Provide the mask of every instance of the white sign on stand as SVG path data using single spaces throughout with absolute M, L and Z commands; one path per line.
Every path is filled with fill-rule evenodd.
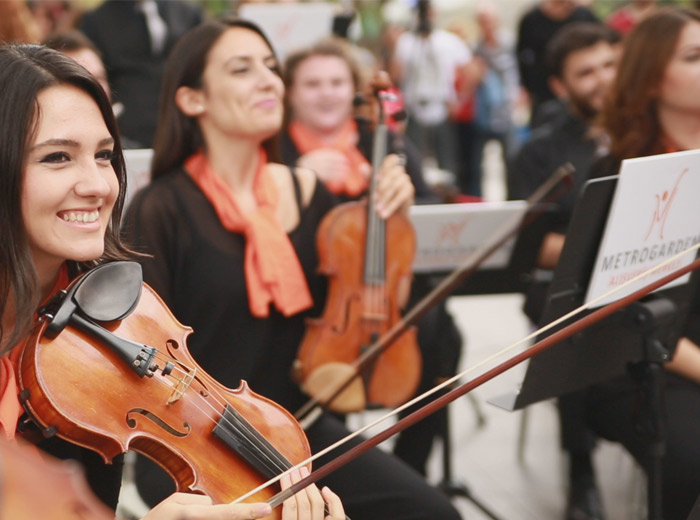
M 688 151 L 626 160 L 622 162 L 619 177 L 585 300 L 588 303 L 690 247 L 700 242 L 700 205 L 697 200 L 697 195 L 700 191 L 700 150 Z M 695 258 L 695 251 L 675 260 L 652 274 L 646 276 L 611 296 L 602 299 L 595 305 L 603 305 L 620 299 L 682 267 L 689 265 Z M 687 283 L 689 274 L 668 283 L 665 288 Z
M 291 2 L 287 3 L 245 3 L 239 9 L 238 14 L 243 18 L 254 22 L 259 25 L 270 41 L 278 58 L 283 61 L 286 56 L 298 49 L 310 46 L 332 34 L 333 19 L 337 9 L 337 5 L 326 2 L 312 2 L 306 3 Z
M 153 149 L 131 149 L 123 151 L 126 165 L 127 179 L 127 190 L 124 208 L 125 210 L 135 194 L 150 182 L 150 171 L 153 154 Z
M 508 201 L 504 202 L 488 202 L 428 205 L 417 205 L 410 208 L 410 215 L 416 234 L 417 246 L 413 267 L 414 273 L 450 271 L 462 265 L 466 259 L 489 241 L 505 224 L 514 219 L 522 219 L 527 208 L 526 201 Z M 480 265 L 480 269 L 502 269 L 508 266 L 515 241 L 514 237 L 505 243 Z

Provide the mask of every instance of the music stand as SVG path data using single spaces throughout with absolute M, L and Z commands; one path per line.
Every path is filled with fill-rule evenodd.
M 552 204 L 543 203 L 537 206 L 524 215 L 523 219 L 526 223 L 517 235 L 506 265 L 496 268 L 483 266 L 469 276 L 456 288 L 452 291 L 451 295 L 475 295 L 521 293 L 525 292 L 530 283 L 543 238 L 547 231 L 551 229 L 556 207 Z M 436 285 L 446 276 L 450 274 L 451 270 L 447 270 L 442 266 L 430 272 L 416 273 L 416 276 L 423 276 L 429 279 L 430 283 Z M 452 269 L 458 268 L 462 262 L 453 264 Z M 531 217 L 533 221 L 527 222 Z
M 538 205 L 523 216 L 524 225 L 517 235 L 504 265 L 482 267 L 468 276 L 451 294 L 456 295 L 499 294 L 524 292 L 529 283 L 545 233 L 550 229 L 556 207 L 552 204 L 543 203 Z M 460 496 L 470 501 L 490 519 L 499 520 L 498 516 L 483 502 L 476 498 L 466 484 L 453 480 L 452 472 L 451 439 L 449 428 L 449 407 L 445 407 L 441 412 L 439 436 L 442 440 L 442 480 L 437 486 L 450 497 Z M 443 277 L 450 274 L 447 268 L 455 269 L 460 267 L 466 257 L 460 258 L 448 252 L 442 255 L 438 253 L 434 257 L 443 259 L 438 265 L 434 264 L 430 270 L 423 263 L 419 272 L 415 272 L 414 276 L 424 278 L 426 283 L 432 286 L 437 286 Z M 485 421 L 476 401 L 473 401 L 480 426 Z M 428 249 L 435 247 L 434 236 L 427 236 L 426 245 Z M 443 258 L 451 258 L 456 263 L 447 266 Z M 421 248 L 421 234 L 417 233 L 419 251 Z M 476 208 L 477 204 L 464 204 L 465 207 Z M 458 205 L 450 205 L 450 209 L 457 209 Z M 510 200 L 507 204 L 517 204 Z M 416 215 L 412 214 L 412 218 L 417 219 Z M 473 398 L 472 394 L 467 395 Z M 434 226 L 434 222 L 429 223 Z
M 521 409 L 531 404 L 600 383 L 622 375 L 631 368 L 644 384 L 646 406 L 653 420 L 647 433 L 650 459 L 648 475 L 649 520 L 660 520 L 660 465 L 664 447 L 663 424 L 661 416 L 663 404 L 662 363 L 669 360 L 682 333 L 697 283 L 698 277 L 693 275 L 688 283 L 665 289 L 649 295 L 639 302 L 611 316 L 552 348 L 542 352 L 531 359 L 521 386 L 517 392 L 493 399 L 489 402 L 509 410 Z M 604 231 L 617 177 L 607 177 L 590 181 L 584 186 L 574 210 L 561 256 L 554 273 L 541 323 L 549 323 L 578 307 L 583 303 L 600 241 Z M 545 333 L 546 337 L 564 327 L 565 323 Z

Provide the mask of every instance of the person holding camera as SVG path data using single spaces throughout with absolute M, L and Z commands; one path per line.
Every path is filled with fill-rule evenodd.
M 391 66 L 392 79 L 400 86 L 404 96 L 408 117 L 406 132 L 410 140 L 419 147 L 424 157 L 434 157 L 439 168 L 456 173 L 456 138 L 450 118 L 451 109 L 456 105 L 455 78 L 455 69 L 471 61 L 471 53 L 464 42 L 457 36 L 445 30 L 433 28 L 434 12 L 429 0 L 417 0 L 417 25 L 415 31 L 407 31 L 400 35 L 397 41 Z

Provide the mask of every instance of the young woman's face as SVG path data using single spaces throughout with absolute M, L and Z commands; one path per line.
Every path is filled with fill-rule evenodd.
M 294 83 L 290 86 L 288 95 L 294 118 L 314 130 L 321 132 L 327 132 L 335 130 L 342 126 L 352 114 L 355 89 L 350 68 L 344 60 L 338 57 L 317 55 L 308 58 L 299 63 L 294 74 Z
M 282 124 L 284 85 L 278 73 L 278 63 L 273 53 L 262 37 L 253 31 L 243 28 L 232 28 L 225 31 L 210 51 L 203 75 L 202 104 L 202 112 L 200 116 L 200 124 L 216 128 L 218 132 L 234 137 L 264 140 L 278 132 Z
M 111 163 L 114 141 L 107 128 L 98 106 L 88 94 L 73 86 L 59 85 L 43 90 L 38 97 L 38 117 L 36 133 L 28 146 L 21 198 L 22 217 L 31 252 L 39 275 L 50 274 L 66 260 L 85 261 L 98 258 L 104 252 L 104 238 L 119 189 L 118 179 Z
M 694 113 L 700 115 L 700 22 L 693 21 L 686 24 L 682 30 L 675 50 L 667 66 L 660 84 L 658 100 L 660 110 L 672 111 L 683 113 Z

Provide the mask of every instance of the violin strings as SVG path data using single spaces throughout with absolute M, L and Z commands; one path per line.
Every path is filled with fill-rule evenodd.
M 519 340 L 507 347 L 434 387 L 404 404 L 392 410 L 383 416 L 353 432 L 281 474 L 238 498 L 232 503 L 239 503 L 275 483 L 283 476 L 301 467 L 310 463 L 327 454 L 372 428 L 393 417 L 399 413 L 423 400 L 437 392 L 452 385 L 462 378 L 502 356 L 510 352 L 522 344 L 568 320 L 586 310 L 596 306 L 600 302 L 612 296 L 649 275 L 661 269 L 689 253 L 700 249 L 699 243 L 652 267 L 617 287 L 584 304 Z
M 218 411 L 214 405 L 198 392 L 195 393 L 197 397 L 213 415 L 210 415 L 207 410 L 200 406 L 195 402 L 192 403 L 195 408 L 212 422 L 214 426 L 221 423 L 228 427 L 231 431 L 246 439 L 251 440 L 250 445 L 257 448 L 257 453 L 265 458 L 269 465 L 273 466 L 278 472 L 287 469 L 291 463 L 279 452 L 276 453 L 267 451 L 261 448 L 262 444 L 260 443 L 256 445 L 252 440 L 257 440 L 262 436 L 258 430 L 251 424 L 247 421 L 241 421 L 240 425 L 230 420 L 225 414 Z M 188 376 L 197 370 L 157 349 L 156 359 L 173 362 L 178 365 L 172 371 L 179 371 Z M 227 405 L 236 410 L 216 389 L 207 389 L 209 395 L 216 404 L 225 410 Z M 185 377 L 172 377 L 177 383 L 185 383 Z

